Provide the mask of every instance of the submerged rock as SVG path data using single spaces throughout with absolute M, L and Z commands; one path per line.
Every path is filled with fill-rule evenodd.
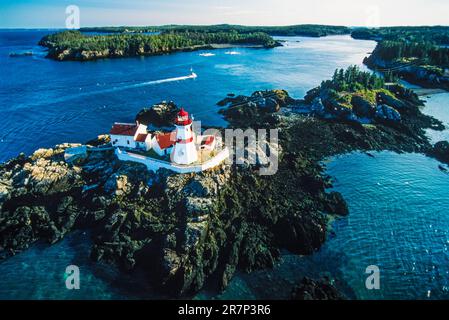
M 439 160 L 448 164 L 449 164 L 449 142 L 447 141 L 439 141 L 434 145 L 432 149 L 429 153 L 433 156 Z
M 328 278 L 323 278 L 322 280 L 316 281 L 309 278 L 305 277 L 300 284 L 294 287 L 291 294 L 291 299 L 296 300 L 344 300 L 347 298 L 341 293 L 333 286 Z

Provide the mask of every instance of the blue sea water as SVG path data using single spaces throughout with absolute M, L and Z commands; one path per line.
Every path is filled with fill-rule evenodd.
M 294 38 L 283 47 L 270 50 L 262 49 L 237 49 L 235 55 L 226 54 L 230 49 L 214 50 L 215 56 L 204 57 L 198 52 L 191 52 L 145 58 L 109 59 L 90 62 L 57 62 L 45 58 L 45 53 L 35 44 L 49 31 L 0 31 L 0 120 L 0 163 L 22 152 L 29 154 L 39 147 L 48 147 L 60 142 L 85 141 L 108 131 L 114 121 L 133 121 L 136 114 L 142 108 L 164 100 L 172 100 L 186 108 L 205 124 L 224 125 L 224 121 L 218 113 L 216 103 L 229 93 L 249 94 L 256 90 L 276 88 L 286 88 L 293 96 L 302 97 L 305 92 L 331 76 L 335 67 L 344 67 L 354 63 L 360 64 L 364 56 L 373 49 L 374 43 L 370 41 L 356 42 L 348 37 L 332 37 L 325 39 Z M 158 80 L 168 79 L 188 75 L 191 67 L 198 75 L 198 79 L 192 80 L 158 83 Z M 9 57 L 9 53 L 31 51 L 38 53 L 31 57 Z
M 114 121 L 131 121 L 141 108 L 163 100 L 172 100 L 184 106 L 206 124 L 225 125 L 214 104 L 229 93 L 248 94 L 256 90 L 285 87 L 293 96 L 300 98 L 304 93 L 332 75 L 335 68 L 354 64 L 361 65 L 362 60 L 376 45 L 371 41 L 357 41 L 345 36 L 318 38 L 288 37 L 284 47 L 272 49 L 232 49 L 239 54 L 229 55 L 226 49 L 213 51 L 214 56 L 200 56 L 198 51 L 156 57 L 102 60 L 93 62 L 57 62 L 45 59 L 45 52 L 35 44 L 48 30 L 38 31 L 0 31 L 0 161 L 5 161 L 21 152 L 30 153 L 37 148 L 67 141 L 84 141 L 107 131 Z M 288 298 L 290 287 L 305 275 L 317 277 L 326 274 L 338 279 L 337 286 L 353 298 L 386 299 L 424 299 L 428 297 L 437 299 L 448 298 L 449 274 L 448 252 L 449 230 L 449 175 L 439 170 L 437 161 L 418 154 L 400 154 L 380 152 L 373 158 L 357 152 L 333 158 L 327 162 L 328 172 L 335 179 L 334 188 L 343 193 L 349 204 L 350 215 L 332 222 L 333 230 L 323 248 L 311 257 L 301 257 L 285 252 L 281 261 L 274 269 L 245 274 L 238 273 L 226 291 L 220 295 L 205 290 L 194 298 Z M 121 275 L 111 267 L 93 263 L 88 259 L 90 242 L 88 234 L 78 231 L 52 247 L 41 243 L 20 254 L 0 263 L 0 299 L 22 298 L 27 299 L 125 299 L 158 297 L 142 281 Z M 423 111 L 448 122 L 449 93 L 430 97 Z M 67 291 L 64 282 L 64 270 L 69 263 L 79 265 L 81 272 L 81 290 Z M 381 272 L 381 291 L 367 291 L 364 285 L 366 266 L 379 265 Z M 196 80 L 165 82 L 157 81 L 187 75 L 191 66 L 198 75 Z M 36 51 L 33 57 L 9 57 L 9 52 Z M 447 132 L 439 133 L 429 131 L 432 140 L 448 139 Z

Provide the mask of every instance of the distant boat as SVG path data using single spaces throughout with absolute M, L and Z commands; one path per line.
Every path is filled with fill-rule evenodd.
M 214 56 L 216 55 L 213 53 L 208 52 L 206 53 L 200 53 L 199 56 L 207 57 Z
M 239 55 L 240 53 L 241 52 L 233 51 L 229 51 L 225 52 L 225 54 L 230 55 Z
M 8 55 L 11 57 L 17 57 L 28 56 L 32 56 L 33 54 L 33 52 L 29 51 L 25 52 L 12 52 Z
M 187 78 L 194 79 L 198 77 L 196 73 L 194 72 L 193 71 L 192 67 L 191 70 L 190 68 L 191 74 L 185 78 Z

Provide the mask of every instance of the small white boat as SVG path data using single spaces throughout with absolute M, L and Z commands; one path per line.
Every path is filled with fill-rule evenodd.
M 190 69 L 191 74 L 188 76 L 187 77 L 187 78 L 192 79 L 194 79 L 198 77 L 196 73 L 194 71 L 193 73 L 193 68 Z
M 229 51 L 225 52 L 225 54 L 230 55 L 239 55 L 240 53 L 241 52 L 233 51 Z
M 214 56 L 216 55 L 213 53 L 208 52 L 206 53 L 200 53 L 199 56 L 207 57 Z

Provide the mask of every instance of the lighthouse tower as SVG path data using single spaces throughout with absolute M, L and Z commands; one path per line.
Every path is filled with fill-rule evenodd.
M 176 143 L 173 150 L 172 155 L 172 160 L 174 163 L 186 165 L 190 164 L 198 160 L 198 156 L 194 140 L 194 134 L 192 128 L 192 121 L 189 116 L 188 111 L 187 113 L 182 107 L 178 114 L 175 122 L 176 130 Z

